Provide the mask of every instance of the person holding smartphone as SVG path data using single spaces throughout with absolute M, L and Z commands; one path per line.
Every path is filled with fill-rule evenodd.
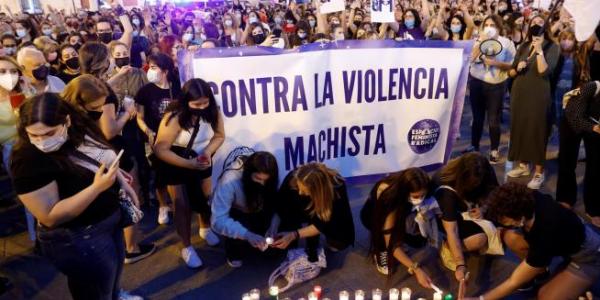
M 163 163 L 158 163 L 157 174 L 166 185 L 170 198 L 174 201 L 175 211 L 175 225 L 182 245 L 181 256 L 189 268 L 196 268 L 201 266 L 202 262 L 191 244 L 191 209 L 199 214 L 199 236 L 212 246 L 219 244 L 219 239 L 210 228 L 210 208 L 207 201 L 211 196 L 212 157 L 225 140 L 225 134 L 223 118 L 211 89 L 207 82 L 201 79 L 192 79 L 184 84 L 179 100 L 169 107 L 160 124 L 154 150 L 157 157 Z
M 45 93 L 27 100 L 21 107 L 18 128 L 19 139 L 13 151 L 11 169 L 15 191 L 19 198 L 38 220 L 38 238 L 43 256 L 50 260 L 67 277 L 69 290 L 73 299 L 136 299 L 119 288 L 124 258 L 124 249 L 119 200 L 119 188 L 124 189 L 135 203 L 137 198 L 120 173 L 116 154 L 96 124 L 72 105 L 62 99 L 57 94 Z

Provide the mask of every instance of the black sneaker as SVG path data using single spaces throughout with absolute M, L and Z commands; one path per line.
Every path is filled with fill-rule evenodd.
M 140 251 L 135 253 L 126 253 L 124 263 L 127 264 L 131 264 L 139 261 L 153 254 L 157 247 L 153 244 L 140 244 L 139 247 Z
M 387 251 L 382 251 L 384 252 L 378 252 L 380 253 L 374 255 L 376 267 L 379 272 L 384 275 L 388 275 L 389 274 L 388 261 L 388 256 Z

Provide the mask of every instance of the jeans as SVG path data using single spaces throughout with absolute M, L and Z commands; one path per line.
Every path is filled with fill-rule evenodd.
M 482 136 L 485 117 L 487 113 L 491 146 L 490 150 L 498 150 L 500 142 L 501 130 L 500 126 L 502 110 L 503 98 L 506 91 L 506 82 L 495 84 L 490 84 L 470 76 L 469 84 L 470 90 L 469 100 L 471 104 L 473 119 L 471 137 L 471 145 L 478 150 L 480 145 L 480 141 Z
M 61 228 L 49 229 L 42 227 L 38 227 L 38 237 L 43 255 L 48 259 L 67 277 L 69 290 L 74 300 L 84 299 L 89 300 L 117 300 L 119 296 L 119 283 L 124 260 L 124 243 L 122 229 L 119 225 L 121 211 L 117 211 L 109 217 L 98 223 L 81 228 Z

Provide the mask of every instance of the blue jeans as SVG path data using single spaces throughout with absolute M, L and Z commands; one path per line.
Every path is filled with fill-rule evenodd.
M 43 255 L 53 263 L 61 272 L 67 276 L 69 290 L 74 300 L 84 299 L 95 300 L 117 300 L 120 290 L 119 285 L 124 259 L 124 243 L 122 229 L 119 225 L 120 214 L 119 210 L 109 217 L 98 223 L 81 228 L 58 228 L 54 229 L 38 228 L 38 237 Z

